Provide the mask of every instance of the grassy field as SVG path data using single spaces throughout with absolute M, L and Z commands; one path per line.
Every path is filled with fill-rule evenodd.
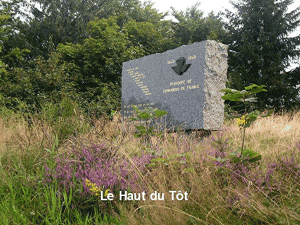
M 211 135 L 202 139 L 197 131 L 187 135 L 183 132 L 171 133 L 164 132 L 161 136 L 153 135 L 147 139 L 134 137 L 135 127 L 129 127 L 120 122 L 120 114 L 115 114 L 113 119 L 102 118 L 93 122 L 93 127 L 83 116 L 78 114 L 64 118 L 43 120 L 32 117 L 30 123 L 19 117 L 13 115 L 0 117 L 0 196 L 0 221 L 4 224 L 242 224 L 300 224 L 300 112 L 260 118 L 246 130 L 245 145 L 261 155 L 261 160 L 255 162 L 233 163 L 225 158 L 241 146 L 242 133 L 234 120 L 226 120 L 221 131 L 213 131 Z M 128 200 L 132 197 L 129 193 L 126 201 L 122 196 L 125 192 L 135 194 L 135 200 Z M 160 200 L 149 199 L 155 192 L 160 194 Z

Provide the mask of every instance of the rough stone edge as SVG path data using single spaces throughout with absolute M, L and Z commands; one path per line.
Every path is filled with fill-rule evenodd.
M 227 70 L 228 66 L 227 62 L 228 52 L 228 46 L 219 42 L 212 40 L 207 40 L 206 43 L 205 59 L 204 74 L 205 78 L 204 85 L 204 89 L 205 95 L 204 99 L 203 120 L 203 129 L 208 130 L 216 130 L 220 129 L 223 125 L 224 119 L 224 101 L 220 98 L 225 94 L 219 90 L 226 88 L 227 74 Z

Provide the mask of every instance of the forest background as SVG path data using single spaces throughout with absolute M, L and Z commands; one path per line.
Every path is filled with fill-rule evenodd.
M 237 13 L 229 12 L 205 15 L 198 3 L 183 11 L 172 9 L 171 14 L 179 21 L 164 20 L 168 13 L 160 13 L 151 2 L 142 2 L 138 0 L 94 0 L 88 1 L 72 0 L 68 1 L 54 0 L 39 0 L 29 1 L 13 0 L 0 3 L 0 109 L 0 113 L 6 115 L 17 113 L 27 118 L 34 113 L 41 114 L 43 108 L 59 104 L 65 100 L 77 105 L 88 118 L 98 118 L 103 115 L 109 115 L 114 110 L 120 110 L 121 102 L 121 71 L 123 62 L 151 54 L 160 53 L 184 45 L 207 40 L 216 40 L 229 45 L 228 70 L 228 81 L 226 87 L 240 90 L 252 84 L 266 85 L 267 92 L 258 93 L 257 97 L 262 101 L 248 105 L 253 109 L 263 110 L 267 108 L 274 108 L 276 113 L 282 109 L 293 110 L 300 105 L 298 89 L 300 82 L 299 50 L 300 36 L 288 37 L 289 34 L 299 27 L 300 7 L 288 12 L 288 7 L 294 1 L 254 0 L 244 0 L 232 4 Z M 238 102 L 225 101 L 227 111 L 238 111 L 242 113 L 248 109 Z M 298 65 L 294 69 L 287 71 L 292 62 Z M 57 107 L 56 115 L 64 112 Z
M 299 91 L 300 75 L 299 54 L 300 36 L 290 36 L 300 25 L 300 6 L 291 10 L 292 0 L 241 0 L 233 6 L 237 11 L 204 15 L 198 3 L 183 11 L 172 10 L 171 14 L 176 18 L 176 22 L 165 19 L 166 14 L 158 12 L 151 3 L 134 0 L 41 0 L 35 1 L 8 0 L 0 2 L 0 218 L 3 224 L 253 224 L 300 224 L 300 187 L 299 182 L 300 172 Z M 119 112 L 121 104 L 121 71 L 123 62 L 203 40 L 217 40 L 229 46 L 227 93 L 230 89 L 243 90 L 225 96 L 225 120 L 221 130 L 210 132 L 194 131 L 187 135 L 180 127 L 174 132 L 159 132 L 159 127 L 164 111 L 137 112 L 136 118 L 157 119 L 155 126 L 125 126 Z M 120 190 L 134 193 L 151 192 L 166 193 L 164 201 L 143 200 L 123 201 L 118 198 Z M 174 190 L 181 194 L 187 192 L 189 201 L 174 201 L 168 193 Z M 292 111 L 281 116 L 273 114 L 261 115 L 256 110 L 264 111 L 265 108 L 273 108 L 275 112 Z M 99 198 L 99 194 L 114 194 L 117 198 L 108 202 Z M 297 66 L 290 71 L 291 62 Z M 259 102 L 251 102 L 256 96 Z

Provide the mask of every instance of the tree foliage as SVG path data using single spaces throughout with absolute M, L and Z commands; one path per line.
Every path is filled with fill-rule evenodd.
M 120 106 L 121 88 L 121 83 L 122 63 L 129 60 L 137 58 L 160 51 L 167 50 L 167 45 L 172 43 L 171 39 L 164 38 L 163 31 L 160 26 L 155 26 L 151 23 L 147 22 L 137 22 L 132 20 L 125 24 L 123 28 L 118 25 L 117 17 L 112 17 L 108 19 L 98 19 L 89 23 L 87 27 L 89 38 L 85 39 L 83 44 L 60 44 L 57 49 L 62 55 L 62 60 L 73 65 L 80 75 L 76 82 L 76 88 L 80 93 L 84 93 L 86 101 L 94 102 L 94 106 L 99 101 L 104 101 L 105 91 L 109 98 L 110 103 L 106 102 L 109 110 L 115 109 Z M 101 85 L 105 85 L 105 89 L 101 88 Z
M 21 12 L 20 8 L 16 9 L 16 13 L 21 13 L 27 20 L 18 23 L 19 36 L 22 36 L 24 43 L 31 52 L 31 58 L 34 58 L 40 55 L 47 59 L 52 51 L 55 51 L 59 43 L 65 44 L 70 43 L 77 44 L 89 37 L 86 28 L 88 23 L 98 18 L 103 18 L 107 19 L 112 16 L 117 16 L 117 24 L 121 27 L 130 20 L 134 20 L 138 22 L 144 22 L 159 23 L 160 20 L 164 15 L 153 8 L 151 3 L 147 2 L 143 4 L 137 0 L 71 0 L 67 1 L 57 0 L 32 0 L 27 5 L 29 12 Z
M 136 21 L 137 22 L 148 22 L 156 25 L 160 24 L 162 19 L 168 14 L 166 13 L 159 13 L 158 10 L 153 7 L 154 3 L 151 3 L 151 1 L 143 1 L 143 4 L 141 1 L 137 0 L 111 0 L 113 1 L 108 1 L 105 6 L 106 15 L 104 18 L 108 19 L 109 16 L 116 16 L 117 18 L 117 23 L 121 28 L 128 22 L 132 20 Z M 102 18 L 102 17 L 98 16 L 98 18 Z
M 223 28 L 223 24 L 222 20 L 219 15 L 215 15 L 212 11 L 207 17 L 204 17 L 204 13 L 198 9 L 201 3 L 197 3 L 191 7 L 186 9 L 186 11 L 177 11 L 172 7 L 172 15 L 180 22 L 174 22 L 173 25 L 175 39 L 178 41 L 178 45 L 186 44 L 184 45 L 190 44 L 194 42 L 200 42 L 208 39 L 213 40 L 222 41 L 227 35 L 226 31 Z
M 63 59 L 68 62 L 74 62 L 78 67 L 82 76 L 82 81 L 91 87 L 97 86 L 98 82 L 112 82 L 120 85 L 122 62 L 142 56 L 142 50 L 137 47 L 131 45 L 127 32 L 119 27 L 115 18 L 110 18 L 108 19 L 98 19 L 89 23 L 87 30 L 89 38 L 85 39 L 83 44 L 75 44 L 67 43 L 66 45 L 60 44 L 58 48 L 59 52 L 63 53 Z M 83 83 L 79 85 L 85 86 Z
M 2 57 L 9 66 L 9 72 L 0 82 L 2 87 L 1 92 L 5 99 L 5 105 L 9 108 L 18 110 L 31 109 L 38 110 L 43 102 L 51 99 L 55 102 L 59 102 L 66 96 L 79 102 L 83 108 L 88 109 L 90 114 L 101 114 L 118 108 L 120 104 L 120 87 L 122 62 L 153 53 L 164 51 L 172 46 L 172 39 L 171 35 L 166 34 L 171 26 L 169 22 L 160 22 L 162 15 L 152 8 L 152 4 L 148 3 L 142 5 L 138 0 L 115 1 L 109 1 L 98 4 L 94 1 L 42 1 L 38 0 L 31 3 L 41 3 L 40 7 L 33 4 L 30 10 L 33 14 L 31 18 L 27 13 L 27 21 L 23 22 L 16 20 L 14 24 L 18 31 L 14 36 L 4 40 L 5 51 Z M 31 54 L 26 57 L 22 51 L 27 52 L 25 47 L 30 49 Z M 15 13 L 21 13 L 20 8 L 10 9 Z M 16 63 L 18 60 L 27 62 L 26 64 Z M 117 4 L 119 7 L 110 7 Z M 16 55 L 20 58 L 11 58 Z M 14 54 L 9 54 L 12 49 Z
M 224 30 L 224 23 L 220 15 L 210 13 L 206 18 L 199 9 L 199 3 L 184 11 L 173 11 L 172 13 L 179 22 L 166 21 L 162 20 L 167 13 L 159 13 L 150 1 L 142 3 L 138 0 L 91 0 L 87 1 L 77 0 L 64 1 L 60 0 L 33 0 L 28 12 L 22 12 L 19 3 L 25 1 L 15 0 L 5 4 L 0 15 L 0 44 L 2 48 L 0 52 L 1 77 L 0 84 L 0 100 L 7 108 L 21 110 L 27 109 L 38 110 L 44 102 L 51 100 L 56 104 L 66 98 L 76 102 L 90 114 L 99 115 L 118 109 L 121 102 L 121 81 L 122 63 L 126 61 L 172 49 L 181 45 L 211 39 L 226 43 L 230 45 L 229 66 L 229 81 L 234 89 L 241 89 L 245 86 L 254 83 L 265 85 L 269 88 L 267 93 L 260 93 L 260 106 L 268 104 L 277 106 L 283 103 L 293 105 L 297 91 L 294 87 L 299 83 L 299 68 L 289 72 L 285 71 L 289 64 L 289 59 L 298 57 L 300 52 L 296 48 L 299 43 L 299 37 L 293 38 L 287 38 L 287 34 L 298 25 L 299 8 L 286 14 L 286 7 L 290 1 L 275 2 L 271 0 L 244 0 L 239 4 L 235 4 L 238 9 L 237 15 L 227 12 L 228 23 Z M 26 17 L 25 22 L 16 17 L 19 14 Z
M 15 1 L 5 2 L 7 1 L 0 2 L 0 18 L 1 16 L 0 23 L 0 45 L 1 49 L 0 54 L 0 58 L 6 66 L 7 68 L 12 67 L 20 67 L 24 65 L 25 61 L 24 57 L 29 53 L 29 50 L 24 47 L 21 43 L 23 41 L 19 38 L 15 38 L 18 34 L 17 24 L 19 20 L 16 16 L 15 12 L 19 7 L 20 0 L 13 0 Z M 12 39 L 16 40 L 14 44 L 12 44 Z
M 7 19 L 8 21 L 10 17 L 11 16 L 4 12 L 3 10 L 0 15 L 0 37 L 2 37 L 0 41 L 0 53 L 2 50 L 2 41 L 3 43 L 5 36 L 6 31 L 7 33 L 7 28 L 5 26 Z M 0 58 L 0 76 L 1 74 L 6 72 L 5 67 L 4 61 L 3 63 Z M 1 79 L 1 75 L 0 77 Z
M 100 12 L 106 0 L 88 0 L 90 1 L 76 0 L 65 1 L 57 0 L 34 0 L 29 2 L 26 7 L 30 10 L 26 13 L 22 13 L 26 20 L 18 23 L 18 28 L 26 43 L 29 46 L 32 53 L 32 59 L 38 56 L 42 56 L 46 59 L 48 58 L 51 52 L 55 50 L 59 43 L 78 43 L 88 37 L 87 36 L 85 28 L 89 21 L 93 20 L 98 12 Z
M 132 46 L 139 48 L 142 52 L 143 55 L 147 55 L 156 53 L 160 53 L 168 50 L 177 47 L 173 39 L 173 33 L 171 29 L 172 24 L 168 21 L 162 21 L 158 24 L 147 22 L 139 22 L 132 20 L 124 25 L 124 29 L 128 32 L 128 37 L 130 41 Z
M 6 82 L 11 76 L 10 72 L 11 68 L 23 65 L 24 61 L 24 55 L 29 51 L 26 49 L 21 49 L 17 46 L 13 48 L 6 48 L 5 43 L 9 42 L 12 37 L 16 34 L 16 23 L 17 19 L 13 17 L 16 15 L 13 12 L 14 4 L 20 3 L 18 1 L 4 2 L 0 2 L 0 107 L 2 111 L 3 107 L 7 104 L 8 99 L 6 98 L 7 94 L 6 92 L 7 88 Z
M 300 73 L 291 72 L 287 72 L 286 69 L 290 64 L 290 60 L 300 55 L 300 51 L 296 49 L 300 42 L 300 37 L 288 37 L 287 35 L 295 29 L 299 25 L 300 7 L 288 13 L 286 8 L 293 2 L 289 0 L 280 1 L 268 0 L 243 0 L 238 3 L 232 3 L 237 10 L 237 13 L 233 13 L 227 10 L 226 17 L 230 20 L 226 26 L 231 36 L 225 41 L 229 46 L 229 67 L 228 71 L 229 83 L 230 88 L 241 90 L 245 86 L 255 83 L 267 86 L 268 92 L 258 93 L 258 97 L 262 100 L 253 106 L 262 109 L 269 107 L 275 108 L 277 112 L 283 105 L 287 110 L 300 104 L 297 98 L 298 92 L 296 88 L 300 81 Z M 238 103 L 230 106 L 236 106 L 238 110 L 242 108 Z

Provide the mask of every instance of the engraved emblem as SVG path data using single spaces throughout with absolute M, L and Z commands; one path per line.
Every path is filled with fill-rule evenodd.
M 190 64 L 186 64 L 185 65 L 186 61 L 184 57 L 180 57 L 180 58 L 176 60 L 177 66 L 171 68 L 179 75 L 181 75 L 188 70 L 188 68 L 192 65 Z

